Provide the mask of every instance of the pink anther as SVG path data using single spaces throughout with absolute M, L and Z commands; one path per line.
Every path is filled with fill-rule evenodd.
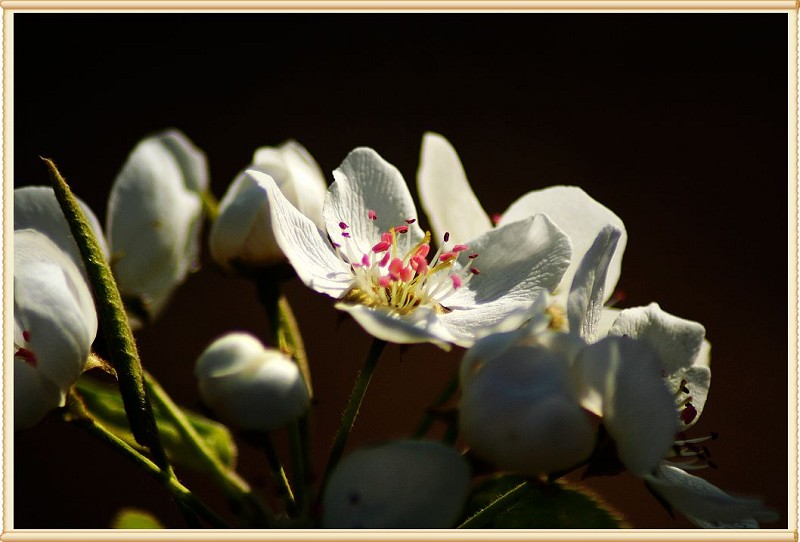
M 348 232 L 343 232 L 342 235 L 342 237 L 349 238 L 351 237 L 350 233 Z
M 411 218 L 409 219 L 405 219 L 405 222 L 410 225 L 411 224 L 412 224 L 417 221 L 416 220 L 415 218 Z
M 23 330 L 22 333 L 23 338 L 26 342 L 30 342 L 30 336 L 31 338 L 30 331 L 26 330 Z
M 340 229 L 347 229 L 349 226 L 344 222 L 339 222 L 339 225 Z
M 389 286 L 391 282 L 391 277 L 387 275 L 382 275 L 378 280 L 379 285 L 385 288 Z
M 470 267 L 469 270 L 471 274 L 475 275 L 479 275 L 480 273 L 479 269 L 472 267 Z
M 457 256 L 456 253 L 452 252 L 444 252 L 446 253 L 442 253 L 439 257 L 439 261 L 444 262 L 445 262 L 449 261 L 453 259 Z
M 426 243 L 421 245 L 416 249 L 416 250 L 413 257 L 415 258 L 419 257 L 420 258 L 426 258 L 429 253 L 430 249 L 430 245 Z
M 464 251 L 468 249 L 468 246 L 464 244 L 457 244 L 452 248 L 452 252 L 457 253 Z
M 409 226 L 399 226 L 395 228 L 396 233 L 401 234 L 407 233 L 409 228 L 407 227 Z
M 368 218 L 373 221 L 377 219 L 377 216 L 375 211 L 373 210 L 369 210 L 368 213 Z
M 461 278 L 457 275 L 451 275 L 450 277 L 452 281 L 453 287 L 454 289 L 458 289 L 462 286 L 462 282 Z
M 361 259 L 361 264 L 366 267 L 369 267 L 371 264 L 370 260 L 367 254 L 364 254 Z
M 31 350 L 24 348 L 20 348 L 14 353 L 15 357 L 20 357 L 26 362 L 33 367 L 37 367 L 37 360 L 35 354 Z
M 387 263 L 388 263 L 391 256 L 391 253 L 387 251 L 382 258 L 379 263 L 380 268 L 386 267 Z

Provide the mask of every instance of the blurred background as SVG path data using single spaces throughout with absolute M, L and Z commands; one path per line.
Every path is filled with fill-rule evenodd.
M 14 186 L 49 183 L 40 155 L 53 158 L 73 189 L 103 220 L 111 183 L 138 139 L 166 127 L 179 127 L 208 155 L 213 192 L 219 199 L 257 147 L 294 138 L 307 147 L 329 177 L 350 149 L 367 144 L 400 169 L 414 191 L 421 136 L 428 129 L 445 135 L 457 149 L 476 194 L 489 214 L 502 211 L 524 192 L 556 184 L 577 184 L 621 217 L 630 235 L 618 287 L 626 294 L 621 308 L 657 302 L 667 311 L 705 324 L 712 345 L 712 386 L 706 409 L 692 436 L 720 433 L 710 447 L 717 468 L 699 474 L 731 493 L 761 496 L 782 515 L 771 528 L 787 528 L 788 396 L 796 387 L 789 379 L 787 292 L 788 258 L 787 15 L 779 13 L 589 14 L 516 13 L 494 14 L 231 13 L 227 14 L 29 14 L 14 15 Z M 73 427 L 51 419 L 14 437 L 14 528 L 104 528 L 118 509 L 129 504 L 153 511 L 170 528 L 185 525 L 164 490 L 121 457 Z M 268 324 L 250 281 L 224 276 L 209 260 L 206 246 L 203 269 L 189 278 L 154 325 L 137 333 L 143 363 L 182 406 L 201 408 L 192 371 L 195 358 L 217 335 L 240 328 L 267 338 Z M 355 377 L 371 340 L 353 320 L 341 319 L 331 300 L 294 282 L 286 290 L 306 338 L 317 401 L 313 408 L 316 458 L 320 469 Z M 464 350 L 445 353 L 430 344 L 402 350 L 392 345 L 384 352 L 348 447 L 408 434 L 455 369 Z M 584 481 L 637 528 L 691 528 L 685 518 L 672 519 L 637 479 L 626 475 Z M 266 463 L 258 450 L 240 441 L 240 472 L 266 493 L 272 490 Z M 180 472 L 186 482 L 212 504 L 225 507 L 216 490 L 199 475 Z

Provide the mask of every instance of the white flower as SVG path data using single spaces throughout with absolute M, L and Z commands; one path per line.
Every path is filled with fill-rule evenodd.
M 449 342 L 467 347 L 489 329 L 500 329 L 511 315 L 519 315 L 531 306 L 540 293 L 555 288 L 569 263 L 570 249 L 569 240 L 546 216 L 536 215 L 483 234 L 466 246 L 445 234 L 438 251 L 431 255 L 430 236 L 418 227 L 415 206 L 400 172 L 370 148 L 358 148 L 350 153 L 336 171 L 323 208 L 327 234 L 291 205 L 268 176 L 252 171 L 248 174 L 267 183 L 271 203 L 272 223 L 276 239 L 303 282 L 317 291 L 338 299 L 337 308 L 347 311 L 369 332 L 378 338 L 397 343 L 431 342 L 445 348 Z M 516 317 L 507 322 L 510 327 L 518 326 L 523 319 Z
M 264 347 L 258 339 L 246 333 L 235 332 L 227 334 L 213 342 L 201 355 L 196 362 L 195 375 L 198 379 L 200 395 L 205 403 L 224 421 L 244 430 L 266 431 L 282 427 L 300 416 L 308 409 L 310 402 L 307 387 L 297 366 L 290 357 L 277 350 Z
M 427 529 L 452 527 L 462 508 L 468 492 L 470 474 L 468 465 L 455 449 L 435 442 L 416 440 L 401 440 L 354 451 L 343 459 L 333 472 L 325 488 L 322 501 L 323 513 L 322 525 L 326 528 L 367 529 L 408 528 Z
M 493 335 L 482 339 L 466 355 L 461 367 L 461 397 L 459 403 L 459 425 L 461 436 L 475 454 L 502 469 L 530 476 L 545 474 L 570 467 L 587 458 L 593 449 L 594 433 L 589 420 L 578 404 L 577 394 L 567 359 L 562 353 L 539 345 L 514 344 L 508 347 L 506 337 Z M 499 341 L 506 344 L 487 344 Z
M 605 301 L 611 296 L 620 275 L 621 261 L 627 237 L 623 223 L 614 213 L 590 197 L 580 188 L 572 186 L 555 186 L 529 192 L 518 199 L 501 215 L 497 225 L 501 227 L 540 213 L 546 214 L 553 223 L 566 233 L 572 244 L 572 262 L 565 272 L 559 287 L 554 291 L 554 301 L 560 306 L 565 306 L 568 292 L 578 266 L 598 234 L 605 226 L 610 225 L 619 230 L 618 250 L 613 256 L 609 265 L 604 285 Z M 417 180 L 421 204 L 431 222 L 433 232 L 437 235 L 446 230 L 459 239 L 472 239 L 493 229 L 492 221 L 482 207 L 471 188 L 458 155 L 450 143 L 439 134 L 427 133 L 423 136 Z
M 238 175 L 220 202 L 219 213 L 211 229 L 209 241 L 212 255 L 215 261 L 225 268 L 230 270 L 233 263 L 255 266 L 268 266 L 282 261 L 286 258 L 275 240 L 270 221 L 270 206 L 265 183 L 257 178 L 243 172 Z M 319 166 L 303 146 L 294 141 L 288 141 L 277 147 L 263 147 L 256 150 L 252 163 L 247 169 L 261 172 L 271 176 L 289 202 L 319 227 L 323 229 L 322 208 L 326 190 L 326 183 Z
M 14 230 L 27 229 L 34 229 L 44 234 L 72 259 L 82 273 L 86 277 L 83 261 L 80 251 L 72 236 L 69 226 L 51 187 L 43 186 L 29 186 L 14 189 Z M 89 207 L 82 201 L 76 198 L 103 252 L 107 255 L 108 251 L 99 220 Z
M 199 238 L 202 216 L 202 193 L 207 189 L 208 177 L 205 154 L 194 146 L 181 132 L 170 130 L 143 139 L 136 145 L 115 180 L 109 197 L 106 230 L 111 253 L 111 263 L 122 297 L 139 299 L 151 318 L 160 312 L 175 287 L 184 280 L 188 273 L 196 269 L 199 256 Z
M 44 234 L 36 230 L 24 229 L 14 231 L 14 335 L 15 429 L 22 429 L 37 424 L 49 410 L 64 404 L 66 394 L 84 369 L 97 329 L 97 318 L 90 289 L 81 272 L 70 256 Z

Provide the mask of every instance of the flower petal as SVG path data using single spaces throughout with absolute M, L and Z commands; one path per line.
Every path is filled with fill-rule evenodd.
M 573 466 L 590 455 L 594 441 L 594 433 L 587 417 L 578 404 L 567 360 L 555 352 L 539 346 L 515 346 L 476 367 L 465 358 L 472 370 L 460 371 L 475 373 L 462 380 L 462 394 L 459 404 L 459 425 L 462 436 L 476 454 L 502 469 L 533 476 Z
M 347 312 L 369 333 L 375 337 L 392 343 L 403 344 L 430 342 L 445 350 L 450 350 L 450 344 L 458 341 L 441 322 L 440 317 L 435 311 L 427 307 L 419 307 L 407 315 L 401 315 L 394 311 L 357 304 L 337 303 L 336 308 Z
M 323 214 L 328 232 L 334 242 L 341 242 L 339 224 L 343 222 L 348 226 L 347 231 L 350 235 L 350 241 L 355 246 L 359 254 L 368 254 L 375 243 L 380 240 L 380 233 L 388 231 L 390 227 L 406 226 L 406 219 L 417 219 L 416 209 L 407 185 L 399 171 L 372 149 L 363 147 L 351 151 L 334 173 L 335 182 L 330 186 L 323 210 Z M 409 230 L 407 234 L 413 243 L 424 237 L 417 221 L 407 226 Z M 374 211 L 376 217 L 373 221 L 369 216 L 369 210 Z
M 476 197 L 468 181 L 462 164 L 454 148 L 442 135 L 428 132 L 423 135 L 417 179 L 418 191 L 422 207 L 429 219 L 430 224 L 436 239 L 441 239 L 445 232 L 450 232 L 453 238 L 462 241 L 469 241 L 492 229 L 492 223 Z
M 570 247 L 568 238 L 545 215 L 538 215 L 489 231 L 470 243 L 470 250 L 461 253 L 460 263 L 466 266 L 467 252 L 480 254 L 475 263 L 480 269 L 480 274 L 472 277 L 468 283 L 441 301 L 451 312 L 442 315 L 442 320 L 455 336 L 474 341 L 483 329 L 497 326 L 508 314 L 528 308 L 542 292 L 556 287 L 569 263 Z
M 14 230 L 25 229 L 35 229 L 48 236 L 59 248 L 67 253 L 86 277 L 83 261 L 79 250 L 72 236 L 67 222 L 51 187 L 43 186 L 29 186 L 20 188 L 14 189 Z M 78 201 L 103 252 L 107 256 L 108 250 L 99 220 L 89 207 L 79 199 Z
M 169 150 L 180 168 L 185 185 L 188 190 L 201 194 L 208 189 L 209 179 L 208 167 L 206 154 L 194 145 L 192 141 L 182 132 L 176 129 L 168 129 L 151 136 Z
M 271 176 L 290 202 L 302 213 L 313 221 L 320 229 L 324 229 L 322 210 L 327 188 L 324 175 L 316 161 L 302 145 L 293 140 L 289 140 L 277 147 L 262 147 L 256 150 L 253 157 L 253 164 L 249 169 L 261 171 Z
M 639 477 L 652 472 L 669 450 L 679 426 L 672 393 L 668 390 L 660 373 L 661 368 L 655 353 L 644 344 L 629 338 L 608 337 L 583 349 L 576 360 L 574 366 L 578 379 L 583 407 L 602 416 L 605 425 L 616 444 L 619 457 L 628 470 Z
M 325 488 L 322 501 L 322 525 L 326 528 L 385 528 L 404 528 L 427 529 L 452 527 L 461 511 L 468 492 L 470 472 L 467 463 L 454 448 L 435 442 L 420 440 L 399 440 L 368 448 L 361 448 L 346 456 L 333 472 Z
M 93 298 L 88 285 L 77 267 L 68 255 L 43 234 L 35 230 L 16 230 L 14 234 L 14 313 L 15 325 L 25 336 L 25 348 L 33 353 L 37 370 L 44 376 L 63 391 L 67 390 L 82 373 L 97 331 L 97 319 Z
M 122 294 L 140 298 L 147 303 L 150 314 L 155 316 L 159 312 L 176 286 L 198 265 L 200 228 L 202 215 L 201 197 L 198 193 L 190 189 L 191 183 L 184 176 L 180 162 L 170 147 L 177 140 L 168 137 L 164 139 L 154 136 L 143 140 L 134 148 L 114 182 L 109 198 L 106 228 L 112 256 L 112 266 Z
M 648 484 L 674 508 L 685 515 L 694 523 L 705 528 L 758 528 L 758 522 L 773 522 L 778 520 L 778 514 L 773 510 L 766 507 L 761 499 L 745 497 L 733 497 L 702 478 L 692 475 L 679 468 L 668 465 L 660 465 L 654 475 L 646 477 Z
M 209 236 L 209 245 L 213 259 L 224 267 L 230 269 L 233 261 L 256 266 L 267 265 L 284 260 L 284 256 L 274 236 L 270 219 L 270 209 L 266 185 L 261 181 L 243 172 L 234 181 L 219 204 L 219 213 L 211 228 Z
M 294 207 L 281 192 L 271 177 L 258 171 L 250 171 L 246 173 L 267 187 L 270 204 L 270 212 L 272 228 L 279 245 L 302 281 L 310 288 L 335 298 L 339 298 L 349 290 L 353 281 L 353 276 L 349 266 L 335 254 L 325 233 L 319 230 L 313 222 Z
M 63 395 L 59 388 L 43 376 L 38 370 L 19 358 L 14 357 L 14 430 L 16 431 L 28 428 L 38 424 L 47 413 L 63 404 Z
M 584 256 L 574 276 L 567 303 L 567 308 L 570 331 L 579 334 L 586 342 L 595 342 L 605 299 L 605 288 L 607 271 L 612 257 L 615 251 L 622 232 L 614 226 L 609 225 L 601 230 L 594 242 Z
M 585 193 L 582 189 L 572 186 L 555 186 L 548 188 L 530 192 L 524 195 L 511 205 L 501 218 L 498 225 L 504 225 L 538 213 L 547 214 L 556 225 L 566 233 L 572 243 L 573 250 L 572 261 L 556 293 L 560 301 L 564 305 L 576 271 L 584 255 L 590 248 L 601 229 L 610 224 L 622 231 L 616 252 L 609 263 L 604 289 L 606 297 L 605 301 L 612 295 L 620 275 L 621 261 L 627 239 L 627 235 L 622 221 L 611 211 Z

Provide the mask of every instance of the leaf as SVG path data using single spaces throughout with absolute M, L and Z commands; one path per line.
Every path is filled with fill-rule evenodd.
M 117 436 L 132 446 L 141 449 L 137 444 L 129 428 L 121 396 L 115 387 L 103 384 L 85 374 L 77 381 L 77 386 L 88 410 L 94 418 Z M 237 458 L 237 449 L 231 433 L 226 426 L 193 412 L 183 409 L 190 423 L 206 444 L 217 456 L 224 465 L 230 468 L 234 468 Z M 179 465 L 201 471 L 205 471 L 205 463 L 197 458 L 193 447 L 184 441 L 178 428 L 155 406 L 154 414 L 163 445 L 170 460 Z
M 123 508 L 111 519 L 111 528 L 116 529 L 163 529 L 164 527 L 158 519 L 148 511 L 134 508 Z
M 163 446 L 160 440 L 152 409 L 145 392 L 141 363 L 122 299 L 110 268 L 89 223 L 66 182 L 51 159 L 42 158 L 49 170 L 54 193 L 70 228 L 73 237 L 80 250 L 89 281 L 91 285 L 99 319 L 109 351 L 111 363 L 117 374 L 120 389 L 131 428 L 138 443 L 148 447 L 156 464 L 168 471 L 169 467 Z
M 561 482 L 548 483 L 536 481 L 526 481 L 521 476 L 503 475 L 488 479 L 474 489 L 468 501 L 465 512 L 468 519 L 461 527 L 466 528 L 523 529 L 576 529 L 580 528 L 599 529 L 621 528 L 626 526 L 623 518 L 595 495 L 591 494 L 586 488 Z

